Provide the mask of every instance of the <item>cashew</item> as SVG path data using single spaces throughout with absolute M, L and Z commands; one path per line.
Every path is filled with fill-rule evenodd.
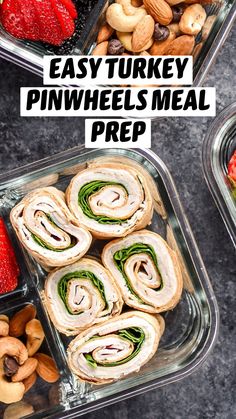
M 26 345 L 28 352 L 28 356 L 32 356 L 37 352 L 41 345 L 43 341 L 45 336 L 44 333 L 42 326 L 39 320 L 35 319 L 34 319 L 29 322 L 26 325 L 25 331 L 27 336 L 27 341 Z
M 194 4 L 186 8 L 180 20 L 179 25 L 180 30 L 185 34 L 190 35 L 197 35 L 201 30 L 203 26 L 206 19 L 206 13 L 203 7 L 199 4 Z
M 9 332 L 9 325 L 6 321 L 2 320 L 0 320 L 0 336 L 8 336 Z
M 132 5 L 130 0 L 115 0 L 115 3 L 120 4 L 122 6 L 123 10 L 126 15 L 131 16 L 135 14 L 138 8 Z
M 0 314 L 0 321 L 4 321 L 9 324 L 9 317 L 3 314 Z
M 4 355 L 8 355 L 11 356 L 15 358 L 19 365 L 21 365 L 26 361 L 28 357 L 28 353 L 26 348 L 24 344 L 18 339 L 13 337 L 7 336 L 8 337 L 4 337 L 0 338 L 0 360 Z
M 135 7 L 131 4 L 131 0 L 115 0 L 117 4 L 120 4 L 123 8 L 125 14 L 129 16 L 130 16 L 134 15 L 137 11 L 137 7 Z
M 23 383 L 21 382 L 14 383 L 10 382 L 5 378 L 3 364 L 3 359 L 1 359 L 0 362 L 0 402 L 2 402 L 8 404 L 20 401 L 23 397 L 24 395 L 25 387 Z
M 181 35 L 181 30 L 180 32 L 179 24 L 177 23 L 171 23 L 171 24 L 167 26 L 170 32 L 174 33 L 176 36 L 176 37 Z
M 138 23 L 147 13 L 145 9 L 141 7 L 137 9 L 136 13 L 134 15 L 130 16 L 126 15 L 123 8 L 120 4 L 114 3 L 108 7 L 106 14 L 106 19 L 109 25 L 116 30 L 120 32 L 133 32 L 133 31 L 135 27 Z
M 132 35 L 131 33 L 119 32 L 117 31 L 116 33 L 118 38 L 123 45 L 127 51 L 133 51 L 132 46 Z M 152 46 L 153 42 L 153 37 L 152 39 L 148 41 L 148 43 L 142 46 L 142 50 L 141 48 L 140 51 L 135 51 L 138 52 L 139 52 L 143 50 L 147 50 L 148 49 Z
M 19 402 L 12 404 L 6 408 L 4 412 L 3 419 L 20 419 L 33 413 L 34 413 L 34 407 L 29 404 L 23 401 Z
M 215 21 L 216 17 L 216 15 L 210 15 L 212 16 L 208 16 L 202 28 L 202 39 L 203 41 L 207 39 L 208 36 Z
M 38 362 L 37 359 L 33 358 L 28 358 L 24 364 L 20 367 L 19 368 L 17 372 L 12 377 L 12 382 L 19 382 L 24 380 L 28 378 L 36 370 Z

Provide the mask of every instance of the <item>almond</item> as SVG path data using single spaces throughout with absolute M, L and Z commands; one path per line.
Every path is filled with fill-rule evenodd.
M 23 365 L 19 367 L 18 371 L 12 377 L 12 382 L 20 382 L 26 379 L 27 378 L 35 371 L 38 364 L 38 363 L 37 359 L 33 358 L 28 358 Z
M 142 6 L 143 2 L 142 0 L 131 0 L 131 2 L 132 6 L 137 7 L 138 7 Z
M 29 415 L 31 415 L 34 413 L 34 409 L 32 405 L 29 404 L 24 401 L 18 401 L 20 402 L 13 403 L 6 407 L 6 408 L 3 415 L 3 419 L 19 419 Z
M 35 356 L 36 360 L 37 358 L 38 363 L 36 371 L 39 376 L 44 380 L 47 382 L 52 383 L 56 382 L 59 378 L 59 373 L 54 360 L 49 356 L 45 354 L 41 353 L 37 353 Z
M 104 41 L 100 43 L 96 45 L 96 46 L 92 52 L 92 55 L 99 56 L 107 55 L 108 45 L 108 41 Z
M 201 42 L 196 45 L 195 46 L 192 54 L 193 56 L 193 61 L 195 62 L 199 54 L 200 53 L 203 46 L 203 42 Z
M 106 23 L 102 25 L 98 33 L 97 38 L 97 42 L 98 44 L 102 42 L 106 41 L 110 38 L 114 31 L 114 29 L 107 23 Z
M 170 32 L 170 34 L 168 38 L 166 40 L 162 41 L 155 41 L 149 51 L 151 55 L 158 55 L 162 56 L 167 54 L 165 53 L 167 49 L 175 38 L 176 38 L 176 36 L 174 32 Z
M 144 0 L 144 5 L 148 13 L 153 17 L 155 21 L 163 25 L 167 25 L 170 24 L 173 18 L 173 14 L 171 8 L 168 3 L 164 0 Z
M 154 32 L 154 28 L 155 24 L 154 20 L 151 15 L 146 15 L 137 25 L 134 30 L 132 37 L 132 48 L 134 52 L 139 52 L 145 49 L 145 45 L 149 42 L 152 37 Z
M 208 36 L 215 21 L 216 17 L 216 15 L 210 15 L 212 16 L 208 16 L 202 28 L 202 40 L 206 40 Z
M 196 3 L 203 4 L 203 5 L 215 3 L 215 0 L 185 0 L 185 2 L 183 3 L 190 4 L 194 4 Z
M 25 331 L 25 327 L 27 323 L 31 320 L 36 317 L 36 307 L 31 304 L 29 304 L 15 314 L 11 319 L 9 325 L 9 335 L 13 337 L 19 337 L 23 335 Z
M 165 52 L 165 55 L 191 55 L 194 47 L 195 41 L 195 40 L 194 36 L 187 35 L 183 35 L 173 40 L 168 47 Z
M 32 374 L 25 379 L 24 378 L 23 383 L 25 387 L 25 393 L 31 389 L 31 388 L 35 383 L 37 379 L 37 373 L 34 371 Z
M 25 332 L 27 336 L 27 340 L 26 345 L 28 352 L 28 356 L 33 356 L 39 349 L 43 341 L 45 336 L 44 333 L 41 323 L 38 319 L 33 319 L 25 325 Z

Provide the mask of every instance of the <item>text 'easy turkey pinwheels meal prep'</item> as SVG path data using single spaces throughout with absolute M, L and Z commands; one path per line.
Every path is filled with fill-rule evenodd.
M 96 404 L 119 393 L 125 398 L 127 389 L 144 390 L 149 384 L 162 385 L 160 380 L 185 368 L 195 358 L 199 364 L 200 351 L 199 343 L 204 341 L 208 352 L 217 328 L 217 310 L 213 303 L 209 305 L 207 293 L 212 291 L 198 284 L 198 277 L 203 268 L 199 264 L 199 273 L 195 268 L 181 232 L 184 226 L 178 216 L 182 214 L 177 202 L 173 213 L 167 185 L 168 176 L 155 155 L 152 163 L 144 152 L 130 152 L 129 156 L 110 149 L 104 153 L 97 150 L 84 154 L 71 150 L 65 159 L 44 163 L 29 175 L 29 170 L 11 180 L 0 183 L 1 227 L 0 242 L 1 248 L 0 273 L 1 309 L 0 320 L 0 407 L 5 419 L 16 413 L 17 417 L 38 413 L 45 417 L 63 417 L 69 409 L 77 418 L 89 404 Z M 197 294 L 200 286 L 201 298 Z
M 200 81 L 200 69 L 203 74 L 210 65 L 209 51 L 215 54 L 216 50 L 221 46 L 226 33 L 232 24 L 235 11 L 234 1 L 230 0 L 119 0 L 112 1 L 99 0 L 0 0 L 0 55 L 41 75 L 43 63 L 42 58 L 44 54 L 66 54 L 123 55 L 194 55 L 194 80 L 197 85 Z

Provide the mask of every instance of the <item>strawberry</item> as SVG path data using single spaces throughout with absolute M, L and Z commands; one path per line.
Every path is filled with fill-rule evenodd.
M 228 178 L 231 184 L 232 188 L 232 195 L 235 200 L 236 200 L 236 149 L 230 159 L 229 163 L 228 164 Z
M 51 44 L 58 45 L 62 44 L 63 36 L 62 31 L 58 20 L 56 16 L 52 7 L 51 1 L 45 0 L 33 0 L 35 11 L 36 19 L 39 25 L 40 41 L 47 42 Z
M 235 150 L 228 164 L 228 175 L 231 180 L 232 178 L 232 181 L 236 182 L 236 150 Z
M 72 2 L 71 0 L 61 0 L 61 2 L 66 8 L 70 14 L 70 15 L 72 19 L 76 19 L 77 17 L 77 11 L 75 6 Z
M 17 287 L 18 283 L 18 278 L 20 271 L 16 259 L 14 251 L 3 220 L 4 219 L 0 218 L 0 252 L 1 256 L 0 261 L 0 294 L 3 294 L 12 291 Z
M 17 38 L 45 42 L 54 45 L 61 45 L 66 39 L 71 37 L 75 30 L 75 20 L 77 17 L 77 12 L 73 3 L 72 0 L 4 0 L 0 0 L 0 18 L 3 26 L 7 32 Z
M 53 8 L 61 27 L 65 39 L 69 38 L 73 33 L 75 28 L 74 26 L 74 22 L 71 18 L 70 14 L 66 7 L 64 6 L 60 0 L 51 0 L 52 8 Z

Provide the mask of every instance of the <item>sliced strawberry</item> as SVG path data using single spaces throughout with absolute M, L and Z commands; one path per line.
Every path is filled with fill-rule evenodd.
M 18 277 L 20 272 L 12 245 L 5 226 L 4 222 L 2 218 L 0 218 L 0 252 L 1 256 L 0 261 L 0 294 L 6 293 L 12 291 L 17 287 L 18 283 Z
M 19 8 L 19 12 L 24 22 L 24 27 L 25 33 L 24 37 L 30 40 L 38 40 L 39 38 L 39 26 L 36 17 L 36 15 L 34 7 L 34 2 L 31 0 L 17 0 L 17 1 Z
M 66 7 L 62 4 L 61 0 L 51 0 L 52 7 L 59 22 L 63 33 L 64 39 L 66 39 L 72 36 L 75 30 L 75 27 L 74 20 L 72 19 L 70 14 Z
M 230 159 L 228 166 L 228 175 L 235 183 L 236 181 L 236 149 Z
M 74 4 L 71 0 L 61 0 L 61 2 L 66 8 L 70 14 L 71 18 L 73 19 L 77 19 L 78 16 L 76 8 Z
M 12 35 L 18 38 L 24 39 L 25 36 L 24 23 L 22 16 L 19 12 L 19 9 L 17 0 L 4 0 L 3 4 L 1 6 L 1 17 L 2 23 L 6 31 L 10 33 Z
M 54 45 L 60 45 L 63 41 L 64 37 L 59 23 L 56 18 L 55 13 L 52 7 L 50 0 L 34 0 L 33 2 L 36 14 L 36 18 L 39 26 L 39 37 L 41 41 L 53 44 Z
M 77 16 L 76 8 L 75 7 L 71 0 L 3 0 L 3 2 L 0 6 L 0 17 L 4 28 L 12 35 L 21 39 L 36 40 L 55 45 L 61 45 L 65 39 L 70 38 L 73 34 L 75 30 L 75 25 L 74 20 Z

